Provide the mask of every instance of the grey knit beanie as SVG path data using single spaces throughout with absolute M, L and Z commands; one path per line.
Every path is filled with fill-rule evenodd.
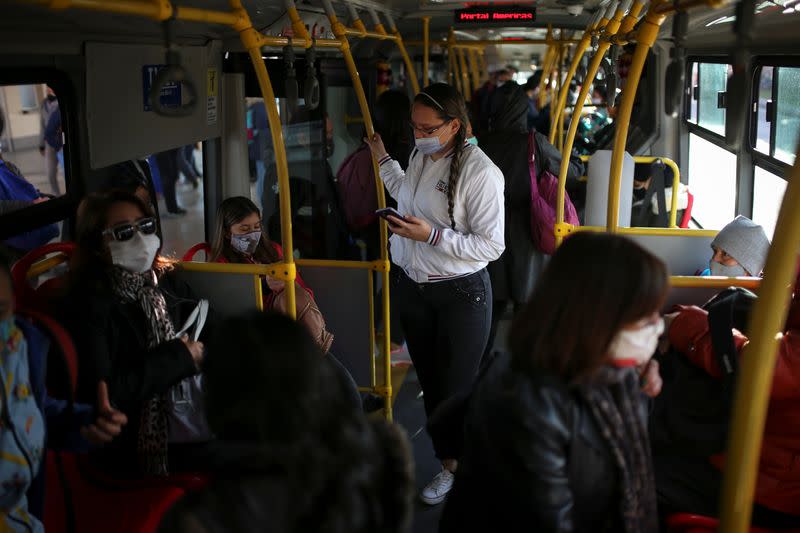
M 762 227 L 746 217 L 740 215 L 724 227 L 712 241 L 711 245 L 724 251 L 733 258 L 748 272 L 753 276 L 759 276 L 764 268 L 769 250 L 770 242 Z

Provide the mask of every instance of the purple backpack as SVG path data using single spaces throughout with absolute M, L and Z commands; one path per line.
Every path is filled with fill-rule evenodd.
M 531 236 L 536 247 L 545 254 L 552 255 L 555 251 L 555 237 L 556 209 L 558 185 L 558 177 L 546 170 L 542 171 L 541 176 L 537 176 L 536 165 L 537 150 L 536 148 L 535 133 L 531 132 L 529 136 L 529 167 L 531 186 Z M 577 212 L 565 190 L 564 217 L 564 222 L 578 227 L 579 223 Z

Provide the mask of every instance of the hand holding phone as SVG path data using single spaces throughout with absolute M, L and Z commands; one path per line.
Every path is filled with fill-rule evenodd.
M 395 209 L 391 207 L 375 210 L 375 214 L 387 220 L 388 221 L 388 216 L 394 217 L 403 221 L 406 221 L 405 217 L 402 215 Z M 389 222 L 391 225 L 391 220 Z

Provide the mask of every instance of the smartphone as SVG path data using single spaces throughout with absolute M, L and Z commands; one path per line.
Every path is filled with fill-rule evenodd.
M 375 214 L 383 218 L 388 220 L 387 216 L 392 216 L 398 219 L 405 221 L 405 218 L 395 209 L 391 207 L 382 209 L 378 209 Z

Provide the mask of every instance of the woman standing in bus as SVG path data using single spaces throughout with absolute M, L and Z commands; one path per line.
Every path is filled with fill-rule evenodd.
M 471 386 L 488 337 L 491 320 L 492 288 L 485 266 L 504 251 L 504 183 L 502 173 L 479 148 L 466 142 L 468 119 L 464 99 L 452 86 L 434 83 L 417 95 L 412 106 L 411 125 L 414 131 L 415 145 L 406 171 L 388 155 L 379 134 L 366 141 L 380 164 L 380 175 L 390 193 L 397 201 L 401 218 L 389 215 L 392 260 L 396 267 L 392 269 L 392 290 L 407 343 L 424 395 L 425 410 L 429 417 L 443 400 Z M 457 464 L 452 443 L 434 435 L 434 449 L 444 468 L 422 491 L 421 499 L 428 504 L 441 503 L 452 486 Z

